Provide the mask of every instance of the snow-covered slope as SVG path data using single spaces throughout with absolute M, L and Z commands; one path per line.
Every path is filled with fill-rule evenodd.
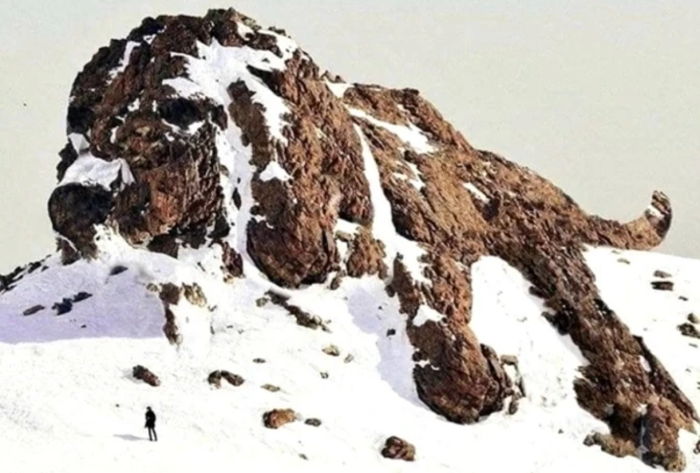
M 474 290 L 472 323 L 484 341 L 503 354 L 517 355 L 526 395 L 514 416 L 501 411 L 474 425 L 454 425 L 430 411 L 418 400 L 410 374 L 412 349 L 401 327 L 404 321 L 395 298 L 388 297 L 379 278 L 346 279 L 336 292 L 318 285 L 289 292 L 261 279 L 250 278 L 234 285 L 166 256 L 129 248 L 116 236 L 103 237 L 112 250 L 101 260 L 62 266 L 49 259 L 44 270 L 27 275 L 20 286 L 0 296 L 0 425 L 3 468 L 7 471 L 65 472 L 70 471 L 190 471 L 201 467 L 253 471 L 432 471 L 475 472 L 648 471 L 648 467 L 632 457 L 619 459 L 582 444 L 592 429 L 604 432 L 607 426 L 577 406 L 571 384 L 584 360 L 567 336 L 558 335 L 542 315 L 542 303 L 528 293 L 529 285 L 518 272 L 496 257 L 484 257 L 471 267 Z M 699 403 L 700 360 L 697 339 L 682 336 L 677 328 L 692 312 L 700 313 L 700 262 L 660 255 L 599 249 L 587 253 L 605 297 L 636 334 L 645 338 L 695 403 Z M 176 311 L 183 342 L 176 349 L 162 336 L 163 307 L 147 286 L 175 274 L 180 282 L 198 283 L 208 297 L 205 309 L 181 301 Z M 290 296 L 289 302 L 324 320 L 328 331 L 299 326 L 286 310 L 264 300 L 270 289 Z M 389 461 L 378 454 L 385 438 L 396 434 L 417 446 L 415 463 Z M 301 418 L 275 431 L 262 426 L 262 413 L 275 408 L 293 408 Z M 246 379 L 242 386 L 217 389 L 206 382 L 210 371 L 226 369 Z M 159 443 L 148 443 L 141 416 L 149 404 L 159 415 Z M 132 366 L 143 364 L 161 378 L 161 386 L 152 387 L 131 377 Z M 658 268 L 670 273 L 677 288 L 671 292 L 652 290 L 650 282 Z M 50 305 L 84 290 L 92 295 L 61 316 Z M 691 452 L 698 437 L 685 433 L 681 438 L 684 451 Z M 688 472 L 700 469 L 699 456 L 688 455 Z M 47 308 L 27 317 L 22 312 L 39 303 Z M 319 428 L 303 423 L 306 418 L 321 419 Z M 340 355 L 327 355 L 323 350 L 334 344 Z M 275 393 L 261 387 L 267 383 L 281 388 Z M 128 269 L 110 276 L 118 265 Z

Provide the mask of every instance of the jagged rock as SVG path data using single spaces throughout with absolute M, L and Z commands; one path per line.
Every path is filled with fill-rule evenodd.
M 275 409 L 264 413 L 263 418 L 263 423 L 265 427 L 272 429 L 276 429 L 284 425 L 296 421 L 296 414 L 294 410 L 290 409 Z
M 209 374 L 208 379 L 208 383 L 212 385 L 217 388 L 221 388 L 221 380 L 223 379 L 233 386 L 241 386 L 244 382 L 244 378 L 238 375 L 225 370 L 216 370 Z
M 673 291 L 674 287 L 674 283 L 671 281 L 652 281 L 651 285 L 653 289 L 657 290 L 666 291 Z
M 333 345 L 328 345 L 322 349 L 323 353 L 327 354 L 327 355 L 336 357 L 340 356 L 340 351 L 337 346 Z
M 29 316 L 34 314 L 40 311 L 45 309 L 45 307 L 44 306 L 39 304 L 40 305 L 35 305 L 23 311 L 23 315 L 25 316 Z
M 72 300 L 69 298 L 64 298 L 61 302 L 57 302 L 53 304 L 52 309 L 56 311 L 56 315 L 62 315 L 71 311 L 73 304 Z
M 160 381 L 158 377 L 146 367 L 139 365 L 135 365 L 132 370 L 132 376 L 136 379 L 140 380 L 151 386 L 156 387 L 160 385 Z
M 304 423 L 307 425 L 318 427 L 322 424 L 321 420 L 316 418 L 309 418 L 304 421 Z
M 392 436 L 386 439 L 385 444 L 381 451 L 382 456 L 386 458 L 393 459 L 402 460 L 411 462 L 415 460 L 415 447 L 407 441 L 395 436 Z

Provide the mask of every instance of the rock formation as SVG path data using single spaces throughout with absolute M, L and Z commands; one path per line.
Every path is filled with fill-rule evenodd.
M 485 254 L 498 256 L 522 272 L 549 309 L 548 318 L 557 331 L 570 336 L 587 360 L 575 387 L 579 405 L 611 426 L 609 435 L 599 442 L 611 453 L 634 456 L 643 447 L 646 462 L 680 470 L 684 460 L 677 443 L 678 429 L 691 429 L 698 414 L 658 360 L 604 303 L 582 256 L 583 245 L 604 245 L 628 249 L 648 249 L 660 244 L 672 221 L 669 200 L 658 191 L 641 217 L 625 225 L 586 214 L 571 198 L 542 177 L 491 152 L 475 149 L 416 90 L 347 83 L 322 69 L 281 30 L 264 28 L 235 10 L 211 10 L 204 17 L 170 16 L 146 19 L 125 38 L 100 49 L 75 79 L 68 109 L 68 138 L 56 170 L 59 183 L 47 204 L 65 264 L 98 255 L 104 232 L 120 235 L 130 244 L 177 258 L 194 250 L 215 258 L 229 281 L 261 274 L 284 289 L 323 283 L 331 290 L 344 278 L 370 275 L 383 279 L 389 292 L 398 296 L 414 352 L 414 378 L 419 396 L 428 407 L 453 422 L 471 423 L 503 408 L 515 389 L 497 354 L 470 329 L 470 265 Z M 178 303 L 181 288 L 163 287 L 160 295 L 165 305 Z M 298 314 L 281 296 L 272 301 L 286 307 L 296 318 L 323 323 L 306 314 Z M 168 339 L 177 343 L 179 335 L 172 316 L 164 323 Z M 10 287 L 14 279 L 7 277 L 0 284 Z

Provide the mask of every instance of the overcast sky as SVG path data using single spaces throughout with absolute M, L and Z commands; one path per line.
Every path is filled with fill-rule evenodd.
M 674 205 L 674 225 L 662 251 L 684 256 L 700 256 L 700 1 L 527 1 L 370 0 L 340 1 L 318 0 L 242 0 L 230 3 L 193 0 L 0 0 L 0 150 L 0 273 L 50 252 L 54 243 L 45 205 L 55 182 L 56 154 L 65 142 L 65 109 L 72 80 L 85 62 L 111 38 L 122 38 L 146 16 L 167 13 L 203 14 L 208 8 L 234 6 L 263 24 L 284 27 L 321 66 L 342 75 L 348 81 L 418 88 L 477 147 L 489 149 L 530 167 L 559 185 L 587 210 L 609 218 L 630 219 L 641 214 L 655 188 L 668 192 Z

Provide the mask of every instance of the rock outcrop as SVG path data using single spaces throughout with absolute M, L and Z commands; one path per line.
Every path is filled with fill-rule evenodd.
M 48 207 L 65 263 L 97 255 L 103 233 L 117 234 L 130 244 L 172 256 L 201 254 L 201 265 L 214 260 L 228 282 L 260 273 L 283 288 L 326 283 L 331 291 L 346 277 L 377 276 L 398 297 L 415 354 L 414 378 L 419 396 L 426 405 L 452 422 L 471 423 L 503 408 L 516 391 L 497 354 L 470 329 L 470 265 L 486 254 L 498 256 L 523 273 L 546 305 L 554 328 L 570 336 L 588 361 L 575 387 L 579 405 L 608 424 L 613 440 L 632 447 L 623 454 L 635 454 L 644 446 L 647 461 L 673 469 L 679 468 L 678 430 L 691 429 L 697 413 L 659 361 L 604 303 L 581 253 L 584 245 L 604 245 L 628 249 L 648 249 L 660 244 L 671 223 L 671 207 L 665 195 L 657 191 L 641 217 L 625 225 L 586 214 L 570 197 L 542 177 L 491 152 L 475 149 L 416 90 L 347 83 L 324 71 L 281 30 L 264 28 L 235 10 L 211 10 L 204 17 L 170 16 L 148 18 L 125 38 L 100 49 L 74 80 L 67 116 L 68 138 L 57 168 L 59 184 L 51 196 Z M 176 304 L 182 292 L 194 304 L 206 303 L 201 290 L 163 286 L 160 291 L 166 313 L 165 333 L 174 344 L 181 339 L 168 306 Z M 321 319 L 288 303 L 285 297 L 271 292 L 272 301 L 310 328 L 325 328 Z M 294 414 L 275 411 L 264 422 L 278 426 Z M 13 276 L 0 280 L 3 288 L 11 287 Z

